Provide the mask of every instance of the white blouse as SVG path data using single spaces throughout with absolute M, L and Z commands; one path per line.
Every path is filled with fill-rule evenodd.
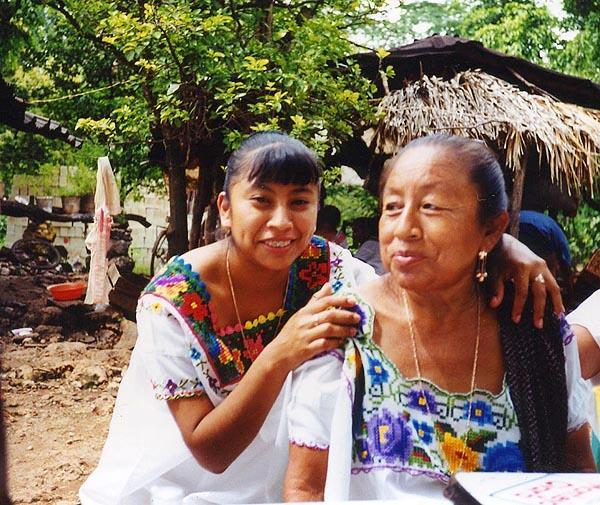
M 450 471 L 521 471 L 525 470 L 523 457 L 519 448 L 520 431 L 506 378 L 501 392 L 495 395 L 485 390 L 476 390 L 473 395 L 451 393 L 426 380 L 405 378 L 372 340 L 373 312 L 368 304 L 361 305 L 364 316 L 363 332 L 367 337 L 348 341 L 345 350 L 326 353 L 304 364 L 293 373 L 291 400 L 288 406 L 288 422 L 290 443 L 317 449 L 330 449 L 325 494 L 325 501 L 348 500 L 374 500 L 424 497 L 433 500 L 442 500 L 442 493 Z M 562 325 L 567 374 L 568 404 L 568 431 L 576 429 L 586 423 L 586 404 L 589 392 L 581 379 L 578 354 L 568 325 Z M 358 357 L 364 371 L 364 386 L 355 381 Z M 364 395 L 357 394 L 356 387 L 364 388 Z M 357 396 L 363 400 L 356 403 Z
M 573 311 L 567 315 L 567 321 L 571 324 L 582 326 L 588 330 L 599 347 L 600 347 L 600 290 L 597 290 L 584 301 Z M 600 405 L 596 406 L 594 400 L 590 399 L 588 411 L 588 416 L 597 437 L 600 437 L 600 416 L 597 409 L 600 408 Z M 600 386 L 600 373 L 589 379 L 590 386 Z
M 188 503 L 256 503 L 281 501 L 282 482 L 287 460 L 288 437 L 285 405 L 289 396 L 289 376 L 256 438 L 225 472 L 217 474 L 210 473 L 198 464 L 185 444 L 165 400 L 189 396 L 206 395 L 216 407 L 235 387 L 253 361 L 272 337 L 282 315 L 282 323 L 328 280 L 336 290 L 349 287 L 376 277 L 371 267 L 354 259 L 347 250 L 314 237 L 308 252 L 295 262 L 290 272 L 290 281 L 283 312 L 258 317 L 244 324 L 245 340 L 241 335 L 241 328 L 217 328 L 210 309 L 210 296 L 199 275 L 179 258 L 172 259 L 164 270 L 153 279 L 140 299 L 137 312 L 138 339 L 118 394 L 108 436 L 98 466 L 79 491 L 82 505 L 147 505 L 150 501 L 150 490 L 153 486 L 173 484 L 183 489 Z

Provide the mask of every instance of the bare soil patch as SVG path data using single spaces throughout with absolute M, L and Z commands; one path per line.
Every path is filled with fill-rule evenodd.
M 0 324 L 1 376 L 8 455 L 9 489 L 15 504 L 68 505 L 78 504 L 77 490 L 97 464 L 106 435 L 121 377 L 128 364 L 131 350 L 135 341 L 135 326 L 110 309 L 98 312 L 80 302 L 62 305 L 54 303 L 49 297 L 42 281 L 34 276 L 0 276 Z M 30 326 L 34 328 L 33 335 L 24 339 L 15 337 L 7 326 L 16 327 Z
M 130 351 L 126 349 L 102 350 L 89 348 L 83 343 L 64 342 L 50 345 L 42 349 L 18 349 L 14 347 L 5 350 L 3 361 L 6 434 L 7 438 L 10 492 L 15 504 L 78 504 L 77 490 L 97 463 L 107 431 L 121 375 L 128 362 Z

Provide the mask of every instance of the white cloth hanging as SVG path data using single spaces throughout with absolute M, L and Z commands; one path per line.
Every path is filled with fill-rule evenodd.
M 108 298 L 109 286 L 107 277 L 108 261 L 107 255 L 110 244 L 110 233 L 112 225 L 112 215 L 120 213 L 119 192 L 114 175 L 108 157 L 99 157 L 96 182 L 95 201 L 95 212 L 94 221 L 85 241 L 86 246 L 90 251 L 90 267 L 86 297 L 84 303 L 89 304 L 108 304 Z

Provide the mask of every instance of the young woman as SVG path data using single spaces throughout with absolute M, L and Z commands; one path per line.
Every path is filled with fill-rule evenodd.
M 460 137 L 436 135 L 410 142 L 382 175 L 380 239 L 381 258 L 390 273 L 360 287 L 357 296 L 366 299 L 355 310 L 362 315 L 361 332 L 346 341 L 345 352 L 336 350 L 308 362 L 294 373 L 293 395 L 288 413 L 291 446 L 285 493 L 289 501 L 399 499 L 411 501 L 410 495 L 441 499 L 444 482 L 456 471 L 594 471 L 585 408 L 588 393 L 581 383 L 577 347 L 565 318 L 549 316 L 543 329 L 534 328 L 532 311 L 527 310 L 518 326 L 512 322 L 506 302 L 497 310 L 489 307 L 483 286 L 486 278 L 485 258 L 496 246 L 508 222 L 507 203 L 502 172 L 495 157 L 484 144 Z
M 224 189 L 218 200 L 222 225 L 230 230 L 227 238 L 172 259 L 163 271 L 152 280 L 141 297 L 138 308 L 138 340 L 118 395 L 109 434 L 98 467 L 80 490 L 82 505 L 148 504 L 150 490 L 154 485 L 174 483 L 202 503 L 250 503 L 280 501 L 287 454 L 287 428 L 284 413 L 289 388 L 288 373 L 305 361 L 336 346 L 356 332 L 357 314 L 347 310 L 355 305 L 354 300 L 334 293 L 375 277 L 372 268 L 356 260 L 345 250 L 313 235 L 316 225 L 321 170 L 314 154 L 301 143 L 281 133 L 254 134 L 229 158 Z M 533 271 L 540 271 L 540 259 L 509 242 L 507 253 L 512 274 L 526 290 Z M 543 270 L 552 293 L 558 294 L 548 270 Z M 535 290 L 545 299 L 545 288 Z

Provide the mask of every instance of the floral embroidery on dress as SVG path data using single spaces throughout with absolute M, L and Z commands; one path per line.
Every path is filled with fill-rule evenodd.
M 559 320 L 559 330 L 564 346 L 568 345 L 572 342 L 575 337 L 574 333 L 566 318 L 564 313 L 562 313 L 557 316 Z
M 197 396 L 204 394 L 204 390 L 199 379 L 180 379 L 177 382 L 171 378 L 164 380 L 164 383 L 158 383 L 152 380 L 152 385 L 154 393 L 156 399 L 163 400 L 170 400 L 178 398 Z
M 286 295 L 284 307 L 277 312 L 259 316 L 254 320 L 245 323 L 243 335 L 240 328 L 215 329 L 213 316 L 210 309 L 210 296 L 205 284 L 197 273 L 179 257 L 172 258 L 162 271 L 153 278 L 142 294 L 158 296 L 175 308 L 196 339 L 205 354 L 212 373 L 212 383 L 218 390 L 238 382 L 267 344 L 274 338 L 277 327 L 282 327 L 293 313 L 307 303 L 308 299 L 330 278 L 329 249 L 327 241 L 314 236 L 309 246 L 290 268 L 289 286 Z M 190 356 L 197 367 L 202 353 L 192 346 Z M 167 392 L 176 387 L 176 380 L 162 386 Z
M 370 338 L 372 327 L 372 322 L 362 326 L 359 335 L 348 342 L 345 353 L 344 375 L 354 381 L 354 404 L 352 474 L 385 468 L 414 475 L 422 474 L 445 482 L 454 471 L 525 471 L 525 462 L 519 446 L 520 432 L 515 410 L 511 401 L 506 380 L 501 393 L 497 395 L 478 389 L 473 395 L 449 393 L 429 381 L 405 378 Z M 369 304 L 361 304 L 364 310 Z

